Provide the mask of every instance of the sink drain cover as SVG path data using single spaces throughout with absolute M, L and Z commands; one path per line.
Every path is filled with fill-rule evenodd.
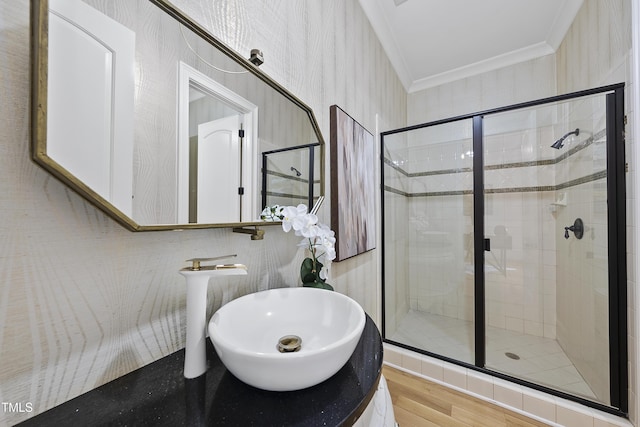
M 301 346 L 302 340 L 299 336 L 295 335 L 286 335 L 279 339 L 277 347 L 278 351 L 282 353 L 296 352 L 300 350 Z

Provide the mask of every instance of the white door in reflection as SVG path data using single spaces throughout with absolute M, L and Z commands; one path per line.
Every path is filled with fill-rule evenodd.
M 232 116 L 198 125 L 197 146 L 197 197 L 196 201 L 197 209 L 197 223 L 226 223 L 237 222 L 240 216 L 241 196 L 238 191 L 241 186 L 240 168 L 241 156 L 239 132 L 241 127 L 240 116 Z M 195 190 L 193 185 L 191 191 Z
M 258 139 L 257 135 L 258 121 L 258 107 L 201 72 L 181 62 L 179 76 L 178 147 L 178 194 L 177 213 L 178 223 L 218 223 L 236 223 L 256 220 L 258 213 L 258 182 Z M 238 136 L 242 128 L 244 137 Z
M 69 173 L 84 183 L 93 191 L 130 217 L 132 213 L 133 151 L 134 125 L 134 79 L 135 33 L 127 28 L 84 3 L 65 0 L 50 1 L 49 26 L 49 50 L 56 53 L 48 56 L 47 154 Z

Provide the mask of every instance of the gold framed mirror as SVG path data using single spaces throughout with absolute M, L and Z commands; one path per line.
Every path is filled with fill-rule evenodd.
M 258 219 L 264 205 L 304 203 L 310 205 L 324 194 L 324 141 L 312 110 L 248 60 L 221 42 L 166 0 L 32 0 L 32 156 L 35 162 L 129 230 L 140 231 L 266 225 Z

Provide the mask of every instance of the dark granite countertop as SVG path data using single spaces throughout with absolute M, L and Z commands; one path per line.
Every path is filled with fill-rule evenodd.
M 320 384 L 303 390 L 288 392 L 268 392 L 249 386 L 234 377 L 223 365 L 207 338 L 207 354 L 210 366 L 206 374 L 187 381 L 183 376 L 184 349 L 174 353 L 25 421 L 21 426 L 61 426 L 65 425 L 100 426 L 104 425 L 125 426 L 232 426 L 236 427 L 255 426 L 348 426 L 353 424 L 364 410 L 375 393 L 381 373 L 383 352 L 380 334 L 370 317 L 366 315 L 366 324 L 361 338 L 351 358 L 337 374 Z

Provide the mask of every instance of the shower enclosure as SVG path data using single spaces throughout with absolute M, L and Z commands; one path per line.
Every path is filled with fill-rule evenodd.
M 299 146 L 262 152 L 262 192 L 262 207 L 277 205 L 297 205 L 301 203 L 305 204 L 311 209 L 321 194 L 320 173 L 321 163 L 314 160 L 320 158 L 320 143 L 315 143 Z
M 621 415 L 627 412 L 626 276 L 626 241 L 624 133 L 624 86 L 619 84 L 389 131 L 381 134 L 383 242 L 383 337 L 388 342 Z

